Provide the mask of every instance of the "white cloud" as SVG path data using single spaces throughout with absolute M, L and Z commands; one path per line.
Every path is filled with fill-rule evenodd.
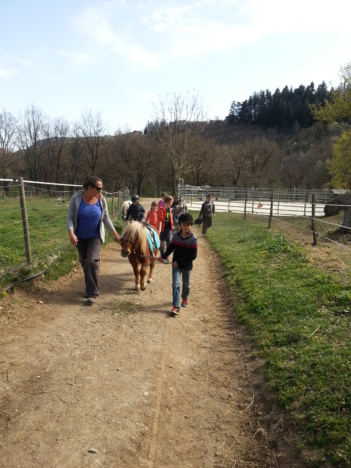
M 120 32 L 121 27 L 113 27 L 112 22 L 112 10 L 105 7 L 109 4 L 105 4 L 100 8 L 96 7 L 85 10 L 81 16 L 74 21 L 81 31 L 92 38 L 97 46 L 106 47 L 120 55 L 126 60 L 147 69 L 152 69 L 156 67 L 159 62 L 159 58 L 157 54 L 138 44 L 134 37 L 128 31 L 126 27 Z
M 2 68 L 0 65 L 0 79 L 7 79 L 11 78 L 17 74 L 15 70 L 11 69 Z
M 112 1 L 100 3 L 86 9 L 75 20 L 75 24 L 84 35 L 88 36 L 98 49 L 110 51 L 130 63 L 146 69 L 153 70 L 175 58 L 201 57 L 216 53 L 239 50 L 256 43 L 268 36 L 308 33 L 338 32 L 343 31 L 350 38 L 351 30 L 348 24 L 349 0 L 334 0 L 333 8 L 329 8 L 319 0 L 296 0 L 283 8 L 280 0 L 198 0 L 192 3 L 187 0 L 169 1 L 166 5 L 163 1 L 151 0 L 147 2 L 134 0 L 134 2 Z
M 87 65 L 91 64 L 91 58 L 89 54 L 84 52 L 76 52 L 69 50 L 58 51 L 58 55 L 69 60 L 69 62 L 70 62 L 77 67 L 83 67 Z

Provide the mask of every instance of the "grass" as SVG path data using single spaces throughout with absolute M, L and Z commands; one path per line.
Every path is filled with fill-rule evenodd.
M 292 413 L 299 435 L 301 449 L 312 466 L 319 466 L 327 461 L 338 466 L 351 466 L 351 347 L 350 342 L 351 320 L 351 286 L 344 276 L 327 272 L 311 263 L 303 248 L 286 239 L 283 231 L 267 228 L 267 221 L 252 220 L 246 221 L 233 215 L 217 214 L 213 227 L 208 231 L 208 238 L 221 259 L 226 280 L 231 288 L 233 304 L 240 319 L 247 327 L 258 353 L 265 359 L 265 373 L 271 389 L 276 393 L 281 406 Z
M 23 235 L 20 205 L 18 199 L 6 199 L 1 208 L 0 215 L 0 289 L 4 290 L 11 285 L 25 280 L 45 270 L 45 277 L 49 280 L 57 279 L 72 270 L 78 263 L 77 251 L 69 242 L 66 226 L 66 222 L 68 210 L 68 204 L 59 206 L 56 199 L 28 199 L 26 204 L 31 250 L 32 263 L 28 265 L 26 261 L 26 255 Z M 116 228 L 120 233 L 124 226 L 120 221 L 116 221 Z M 106 237 L 106 244 L 113 239 L 107 232 Z

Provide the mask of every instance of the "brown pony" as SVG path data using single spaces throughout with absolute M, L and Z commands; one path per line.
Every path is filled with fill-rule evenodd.
M 147 281 L 150 284 L 153 278 L 153 272 L 155 265 L 155 260 L 156 254 L 159 249 L 157 249 L 151 252 L 147 238 L 147 229 L 145 225 L 139 222 L 133 221 L 127 225 L 121 236 L 121 245 L 122 247 L 121 254 L 124 258 L 128 257 L 128 259 L 133 268 L 135 279 L 135 289 L 138 291 L 146 289 L 146 275 L 147 269 L 149 266 L 149 275 Z M 154 234 L 158 237 L 157 231 L 153 228 Z

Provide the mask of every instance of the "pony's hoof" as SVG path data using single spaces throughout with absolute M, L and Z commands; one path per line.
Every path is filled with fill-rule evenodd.
M 135 291 L 140 292 L 140 286 L 138 285 L 135 286 Z
M 152 279 L 148 279 L 147 282 L 149 284 L 153 283 L 152 282 Z

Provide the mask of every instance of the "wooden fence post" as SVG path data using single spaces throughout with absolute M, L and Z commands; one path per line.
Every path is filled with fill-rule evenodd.
M 312 245 L 316 246 L 317 244 L 317 239 L 318 235 L 316 231 L 315 230 L 315 212 L 316 198 L 315 194 L 312 194 L 312 208 L 311 225 L 311 229 L 313 236 L 313 238 Z
M 25 193 L 23 180 L 22 176 L 17 179 L 19 180 L 20 188 L 20 198 L 21 210 L 22 222 L 24 237 L 25 247 L 26 259 L 28 264 L 31 264 L 31 248 L 30 243 L 29 230 L 27 214 L 25 197 Z
M 268 228 L 271 228 L 271 224 L 273 216 L 273 199 L 274 201 L 273 191 L 271 191 L 270 201 L 271 199 L 270 208 L 270 212 L 269 219 Z
M 244 208 L 244 219 L 246 219 L 247 213 L 247 204 L 248 196 L 247 191 L 245 195 Z
M 114 216 L 114 197 L 115 193 L 113 192 L 112 193 L 111 209 L 111 218 L 115 217 Z

